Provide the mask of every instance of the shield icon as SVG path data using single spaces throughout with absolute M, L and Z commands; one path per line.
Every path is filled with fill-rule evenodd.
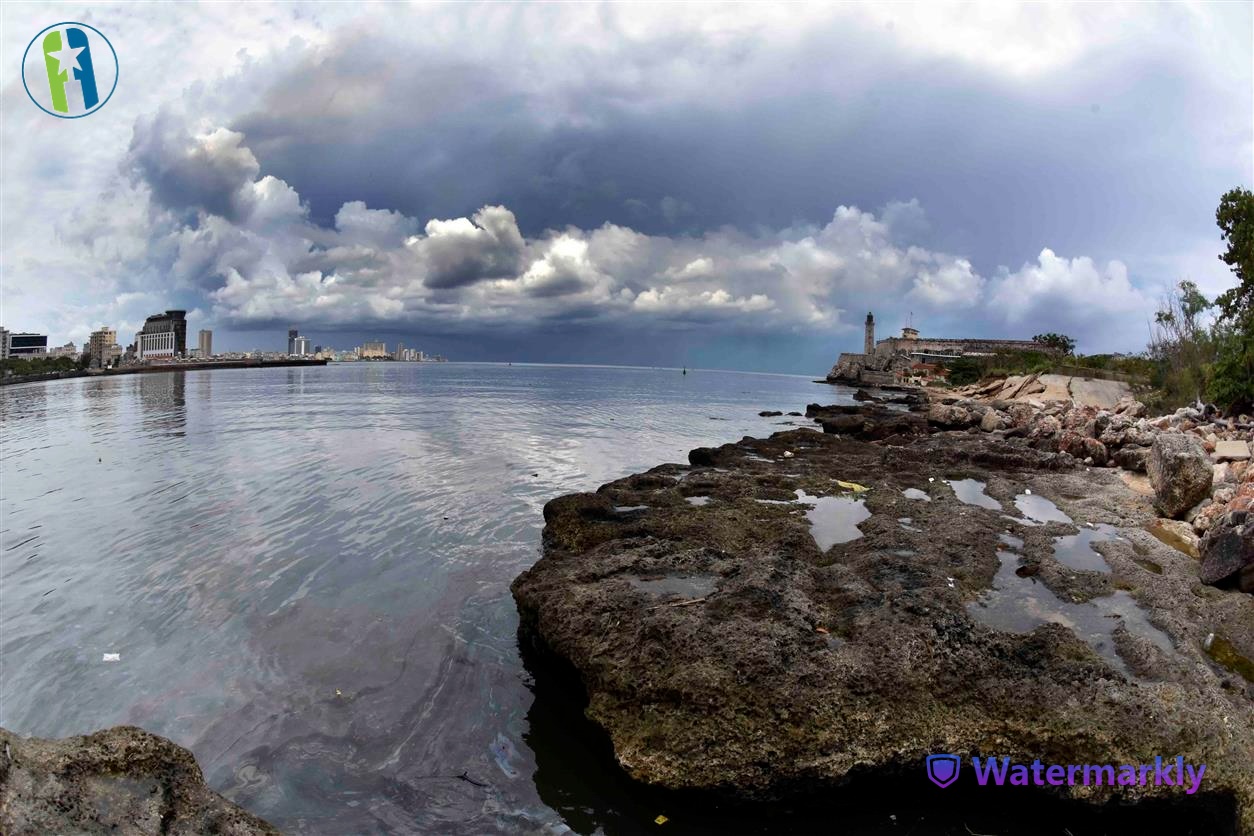
M 960 766 L 960 759 L 957 755 L 947 754 L 929 755 L 926 760 L 926 767 L 928 776 L 938 787 L 946 788 L 957 780 Z

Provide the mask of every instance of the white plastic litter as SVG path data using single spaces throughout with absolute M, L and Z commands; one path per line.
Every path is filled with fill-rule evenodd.
M 102 662 L 116 662 L 120 661 L 120 653 L 104 653 L 102 658 Z

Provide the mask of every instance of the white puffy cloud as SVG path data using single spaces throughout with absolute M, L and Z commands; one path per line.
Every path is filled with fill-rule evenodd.
M 1090 316 L 1108 316 L 1114 314 L 1145 312 L 1152 309 L 1152 301 L 1129 281 L 1127 266 L 1115 259 L 1100 268 L 1090 257 L 1064 258 L 1047 248 L 1042 250 L 1036 263 L 1024 264 L 1019 270 L 1012 272 L 1005 270 L 995 281 L 990 297 L 991 306 L 1002 312 L 1008 322 L 1016 323 L 1056 311 L 1078 311 Z

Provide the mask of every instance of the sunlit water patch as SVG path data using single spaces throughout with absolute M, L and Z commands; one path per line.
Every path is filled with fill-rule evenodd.
M 1096 544 L 1119 539 L 1117 527 L 1105 524 L 1099 524 L 1094 526 L 1085 526 L 1080 528 L 1077 534 L 1057 537 L 1054 541 L 1053 556 L 1060 562 L 1073 569 L 1110 573 L 1110 567 L 1102 555 L 1093 547 Z
M 693 598 L 706 597 L 713 592 L 717 581 L 716 577 L 709 575 L 691 575 L 687 576 L 672 576 L 657 578 L 628 577 L 628 580 L 634 588 L 651 595 L 662 596 L 678 596 L 684 598 Z
M 1045 623 L 1056 623 L 1068 628 L 1121 673 L 1130 675 L 1126 665 L 1116 650 L 1113 631 L 1121 625 L 1130 632 L 1148 640 L 1166 652 L 1173 652 L 1173 646 L 1169 637 L 1151 623 L 1129 593 L 1121 590 L 1085 603 L 1074 603 L 1061 600 L 1043 584 L 1031 577 L 1022 577 L 1016 573 L 1020 556 L 1010 551 L 998 551 L 1000 564 L 991 588 L 967 607 L 968 614 L 994 629 L 1016 633 L 1026 633 Z
M 852 541 L 863 536 L 857 524 L 872 516 L 863 501 L 851 496 L 811 496 L 801 489 L 797 489 L 798 502 L 812 506 L 805 514 L 810 523 L 812 535 L 820 551 L 825 552 L 836 544 Z
M 1053 522 L 1072 523 L 1072 519 L 1060 509 L 1051 501 L 1037 494 L 1024 493 L 1017 496 L 1014 501 L 1016 508 L 1026 517 L 1039 523 Z
M 985 493 L 986 483 L 980 480 L 970 479 L 956 479 L 947 482 L 953 490 L 957 498 L 964 503 L 993 510 L 1001 510 L 1002 506 L 998 501 Z

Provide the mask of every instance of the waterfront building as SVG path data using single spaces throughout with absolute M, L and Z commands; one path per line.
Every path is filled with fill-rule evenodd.
M 293 327 L 288 329 L 287 355 L 292 355 L 296 353 L 296 347 L 295 342 L 299 335 L 299 333 L 297 329 Z
M 310 343 L 309 338 L 297 335 L 292 342 L 292 350 L 288 353 L 298 356 L 306 356 L 310 354 Z
M 406 359 L 405 354 L 405 349 L 403 343 L 398 341 L 396 349 L 393 355 L 393 358 L 398 361 L 403 361 Z
M 10 333 L 7 328 L 0 327 L 0 359 L 7 359 L 9 356 L 10 345 L 9 344 Z
M 359 356 L 364 359 L 379 358 L 386 358 L 388 354 L 385 343 L 377 341 L 364 342 L 359 351 Z
M 110 327 L 101 327 L 90 335 L 87 354 L 89 355 L 91 368 L 106 368 L 121 356 L 121 350 L 117 343 L 115 330 Z
M 42 356 L 47 354 L 48 337 L 44 334 L 21 332 L 23 333 L 9 333 L 7 337 L 8 357 L 23 357 Z
M 208 329 L 200 329 L 198 337 L 198 351 L 200 359 L 206 359 L 213 355 L 212 346 L 212 331 Z
M 178 355 L 175 332 L 143 333 L 137 334 L 138 357 L 141 361 L 158 360 L 172 360 Z
M 186 337 L 187 327 L 185 310 L 168 310 L 163 313 L 148 316 L 143 327 L 137 336 L 140 360 L 146 359 L 146 350 L 156 352 L 152 356 L 166 357 L 185 356 L 187 350 Z M 159 337 L 162 339 L 146 339 L 149 337 Z M 163 335 L 170 335 L 169 340 Z

